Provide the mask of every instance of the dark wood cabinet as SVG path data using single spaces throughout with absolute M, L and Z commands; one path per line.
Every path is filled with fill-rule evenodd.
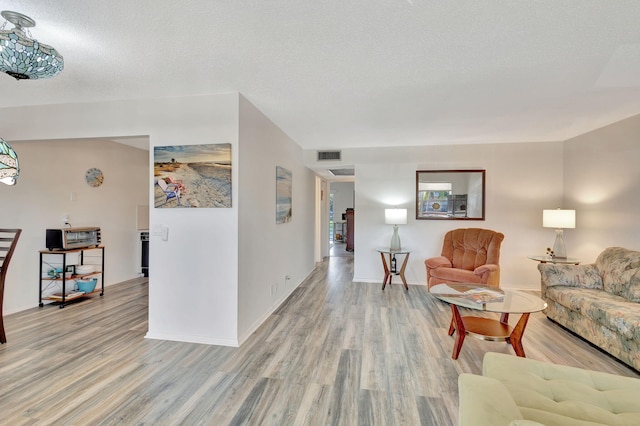
M 347 226 L 346 233 L 346 251 L 354 251 L 354 209 L 348 208 L 346 211 L 346 228 Z

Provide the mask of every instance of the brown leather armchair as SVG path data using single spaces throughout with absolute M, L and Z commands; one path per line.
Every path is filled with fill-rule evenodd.
M 466 229 L 457 229 L 447 232 L 444 238 L 443 247 L 441 256 L 427 259 L 425 261 L 427 272 L 427 282 L 428 288 L 440 283 L 476 283 L 495 287 L 499 287 L 500 271 L 499 267 L 500 247 L 505 235 L 501 233 L 481 228 L 468 228 Z

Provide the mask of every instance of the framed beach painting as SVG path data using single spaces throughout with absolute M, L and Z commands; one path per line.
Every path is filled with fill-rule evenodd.
M 276 168 L 276 223 L 278 224 L 290 222 L 292 218 L 292 172 L 282 167 L 278 166 Z
M 154 207 L 159 208 L 228 208 L 232 206 L 232 181 L 231 144 L 204 144 L 202 145 L 187 145 L 154 147 Z

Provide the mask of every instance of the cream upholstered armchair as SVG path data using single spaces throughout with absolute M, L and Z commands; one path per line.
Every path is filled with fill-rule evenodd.
M 469 228 L 465 229 L 456 229 L 448 232 L 445 236 L 441 256 L 427 259 L 425 261 L 427 273 L 427 282 L 428 288 L 440 283 L 476 283 L 495 287 L 499 287 L 500 271 L 499 267 L 500 247 L 505 235 L 501 233 L 481 228 Z

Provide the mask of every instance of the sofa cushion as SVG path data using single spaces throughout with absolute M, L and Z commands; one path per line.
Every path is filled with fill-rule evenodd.
M 616 295 L 611 297 L 587 300 L 583 312 L 589 318 L 605 326 L 611 330 L 621 335 L 627 339 L 640 339 L 640 306 L 636 303 L 630 302 L 623 298 L 616 298 Z
M 506 386 L 525 419 L 539 422 L 546 425 L 589 425 L 593 424 L 616 425 L 633 425 L 640 424 L 640 380 L 632 378 L 546 363 L 499 353 L 486 353 L 483 364 L 483 375 L 497 379 Z
M 604 292 L 600 290 L 588 289 L 570 286 L 555 286 L 547 288 L 547 299 L 552 300 L 572 310 L 584 315 L 583 309 L 585 306 L 585 300 L 603 297 L 617 297 Z
M 637 303 L 631 302 L 624 298 L 598 290 L 577 288 L 568 286 L 554 286 L 547 289 L 547 297 L 568 308 L 588 318 L 601 324 L 616 333 L 628 339 L 640 339 L 640 308 Z
M 603 290 L 603 284 L 600 272 L 594 264 L 580 265 L 555 264 L 547 263 L 540 263 L 538 266 L 541 276 L 542 281 L 549 287 L 558 285 L 597 289 Z
M 640 252 L 618 247 L 609 247 L 602 252 L 596 260 L 595 264 L 602 277 L 605 291 L 628 299 L 636 302 L 640 302 Z
M 506 387 L 496 379 L 465 373 L 459 375 L 458 380 L 459 404 L 459 425 L 473 425 L 484 424 L 493 426 L 510 425 L 513 420 L 522 420 L 523 416 Z M 500 405 L 495 403 L 496 400 L 500 401 Z M 479 423 L 479 419 L 482 419 L 482 423 Z

